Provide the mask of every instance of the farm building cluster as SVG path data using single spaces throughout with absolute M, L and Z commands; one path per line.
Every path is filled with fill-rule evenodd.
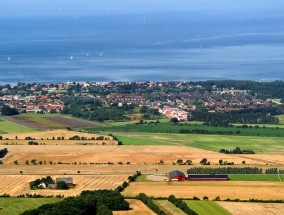
M 34 181 L 30 182 L 30 188 L 33 189 L 68 189 L 76 186 L 73 182 L 73 178 L 69 177 L 63 178 L 56 178 L 55 181 L 49 176 L 45 177 L 47 178 L 37 179 Z
M 188 174 L 187 178 L 186 176 L 183 172 L 176 170 L 169 172 L 168 177 L 170 182 L 171 181 L 224 181 L 229 180 L 229 179 L 228 175 L 224 174 Z

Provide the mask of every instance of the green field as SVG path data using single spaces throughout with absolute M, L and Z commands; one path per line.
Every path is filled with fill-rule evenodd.
M 225 132 L 230 133 L 226 135 L 232 135 L 232 134 L 240 136 L 254 136 L 277 137 L 284 137 L 284 128 L 280 127 L 276 128 L 277 124 L 272 127 L 263 125 L 258 128 L 243 128 L 235 126 L 233 127 L 218 127 L 206 126 L 196 123 L 195 124 L 191 123 L 184 124 L 184 123 L 175 124 L 168 122 L 163 122 L 163 119 L 161 123 L 155 124 L 156 120 L 152 121 L 154 123 L 149 123 L 150 122 L 148 119 L 147 124 L 139 124 L 132 122 L 122 122 L 106 123 L 106 127 L 89 128 L 89 130 L 101 131 L 118 132 L 135 132 L 158 133 L 180 133 L 181 130 L 200 130 L 207 131 L 211 134 L 221 134 Z
M 122 141 L 124 145 L 182 145 L 187 146 L 218 152 L 222 148 L 232 149 L 238 146 L 242 149 L 248 149 L 253 150 L 257 153 L 266 154 L 283 154 L 284 144 L 284 137 L 251 137 L 219 135 L 208 135 L 186 134 L 174 134 L 154 133 L 132 132 L 111 132 L 116 136 Z M 107 135 L 109 132 L 106 132 Z
M 32 132 L 37 130 L 35 129 L 30 128 L 14 123 L 8 121 L 0 120 L 0 134 L 15 133 Z
M 280 125 L 284 125 L 284 115 L 278 115 L 277 118 L 279 119 L 279 123 Z
M 53 198 L 16 198 L 10 197 L 8 198 L 0 198 L 0 214 L 3 215 L 17 215 L 27 210 L 35 209 L 36 208 L 44 204 L 48 204 L 55 203 L 62 200 L 63 199 Z
M 272 181 L 279 182 L 281 180 L 283 183 L 282 178 L 284 178 L 284 175 L 272 174 L 273 175 L 267 174 L 230 174 L 229 177 L 230 180 L 235 181 Z
M 198 214 L 203 215 L 214 215 L 212 214 L 221 215 L 230 215 L 230 213 L 222 207 L 213 201 L 198 201 L 188 200 L 184 200 L 189 207 L 193 210 L 197 212 Z

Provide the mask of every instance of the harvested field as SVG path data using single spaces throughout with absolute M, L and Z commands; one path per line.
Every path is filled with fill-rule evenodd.
M 277 215 L 284 214 L 284 204 L 266 203 L 254 203 L 236 202 L 216 202 L 220 205 L 227 210 L 233 215 L 242 215 L 246 214 L 251 215 Z
M 204 196 L 208 196 L 211 200 L 212 199 L 218 196 L 222 199 L 230 198 L 233 199 L 239 198 L 240 199 L 248 199 L 252 198 L 259 199 L 283 199 L 284 187 L 284 182 L 256 182 L 224 181 L 220 182 L 216 181 L 208 182 L 199 182 L 137 182 L 133 183 L 122 193 L 126 196 L 134 196 L 142 192 L 149 196 L 160 197 L 167 197 L 172 194 L 176 196 L 176 197 L 191 198 L 194 196 L 201 198 Z
M 27 158 L 45 161 L 64 162 L 62 161 L 71 162 L 112 162 L 116 163 L 121 162 L 125 163 L 128 162 L 139 165 L 153 165 L 158 164 L 162 159 L 165 165 L 158 165 L 158 173 L 165 173 L 164 170 L 166 171 L 176 169 L 185 170 L 191 167 L 186 165 L 178 166 L 178 167 L 171 164 L 179 159 L 187 160 L 188 159 L 192 160 L 195 166 L 200 166 L 199 161 L 205 157 L 214 165 L 218 163 L 219 159 L 236 162 L 234 163 L 240 165 L 243 160 L 247 161 L 245 166 L 252 165 L 263 166 L 267 167 L 266 163 L 272 163 L 279 168 L 283 168 L 284 156 L 277 155 L 273 156 L 263 155 L 264 156 L 259 155 L 258 159 L 254 159 L 254 154 L 245 159 L 236 155 L 226 155 L 222 154 L 198 149 L 184 146 L 136 146 L 98 145 L 61 145 L 58 140 L 58 144 L 56 147 L 52 145 L 4 145 L 9 151 L 8 155 L 3 159 L 8 163 L 5 164 L 9 164 L 15 160 L 18 160 L 21 164 L 27 160 Z M 156 173 L 147 171 L 147 173 Z
M 89 138 L 101 136 L 106 136 L 106 135 L 95 134 L 85 133 L 78 132 L 61 129 L 62 130 L 51 130 L 47 131 L 31 132 L 22 133 L 8 134 L 4 134 L 2 135 L 4 139 L 7 138 L 14 140 L 15 140 L 16 135 L 18 140 L 24 140 L 26 136 L 27 137 L 31 137 L 36 139 L 37 140 L 41 140 L 41 138 L 45 139 L 46 140 L 47 138 L 51 140 L 54 138 L 57 139 L 57 137 L 64 137 L 65 140 L 67 140 L 71 137 L 78 135 L 78 136 L 83 137 Z M 107 136 L 108 137 L 111 139 L 114 139 L 111 137 Z
M 126 211 L 114 211 L 113 214 L 116 215 L 155 215 L 155 213 L 151 210 L 143 203 L 139 200 L 134 199 L 130 199 L 126 201 L 130 202 L 129 203 L 129 205 L 132 210 Z
M 168 215 L 186 215 L 183 211 L 178 208 L 173 204 L 170 202 L 166 200 L 155 200 L 155 202 L 159 207 L 162 210 Z
M 12 162 L 12 159 L 22 161 L 28 158 L 40 160 L 68 161 L 94 162 L 129 162 L 132 164 L 139 164 L 143 165 L 148 164 L 156 164 L 163 160 L 165 165 L 172 166 L 172 168 L 177 169 L 183 168 L 187 170 L 190 166 L 177 167 L 171 164 L 179 159 L 187 160 L 188 159 L 192 160 L 194 165 L 199 165 L 200 160 L 205 157 L 213 164 L 217 164 L 220 158 L 221 159 L 234 162 L 240 165 L 244 159 L 248 165 L 261 165 L 266 166 L 267 163 L 271 163 L 279 165 L 284 164 L 284 156 L 277 155 L 273 156 L 263 155 L 264 156 L 259 155 L 258 159 L 254 159 L 254 155 L 249 156 L 245 159 L 236 155 L 227 155 L 203 150 L 184 146 L 122 146 L 112 145 L 108 146 L 76 145 L 61 145 L 59 140 L 58 145 L 55 147 L 51 145 L 37 145 L 33 146 L 17 145 L 11 145 L 5 146 L 9 151 L 8 155 L 4 160 Z M 163 169 L 163 164 L 159 168 Z
M 44 117 L 47 119 L 56 123 L 62 124 L 66 126 L 71 128 L 88 127 L 93 127 L 97 125 L 95 123 L 87 122 L 82 121 L 71 118 L 62 117 L 58 116 L 53 116 L 51 117 Z
M 128 175 L 67 175 L 72 177 L 74 182 L 77 186 L 73 189 L 65 190 L 53 190 L 49 189 L 39 190 L 30 190 L 29 186 L 29 182 L 46 176 L 40 175 L 0 175 L 0 179 L 1 183 L 0 188 L 0 194 L 8 194 L 12 196 L 15 196 L 28 193 L 30 194 L 53 195 L 58 195 L 58 194 L 66 196 L 74 196 L 80 194 L 84 190 L 112 189 L 114 189 L 123 183 L 123 181 L 127 180 Z M 53 180 L 57 177 L 68 177 L 65 175 L 53 175 Z

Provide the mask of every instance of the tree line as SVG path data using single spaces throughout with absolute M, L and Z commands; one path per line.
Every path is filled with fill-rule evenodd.
M 254 154 L 256 153 L 252 150 L 241 150 L 240 147 L 236 147 L 236 148 L 232 150 L 228 149 L 220 149 L 219 151 L 220 153 L 229 154 Z
M 60 202 L 53 204 L 47 204 L 43 205 L 36 209 L 27 211 L 21 214 L 24 215 L 40 215 L 44 214 L 53 215 L 86 215 L 90 214 L 99 215 L 112 215 L 114 210 L 129 210 L 129 204 L 119 192 L 111 190 L 99 190 L 95 191 L 83 191 L 79 196 L 75 197 L 71 197 L 67 198 Z
M 248 109 L 239 110 L 222 112 L 210 113 L 207 110 L 203 111 L 193 111 L 190 116 L 189 120 L 195 121 L 199 121 L 203 122 L 204 125 L 216 127 L 229 127 L 230 123 L 251 124 L 277 124 L 279 123 L 279 119 L 273 116 L 279 114 L 280 114 L 284 111 L 279 111 L 279 108 L 275 108 L 271 107 L 270 108 Z
M 187 173 L 190 174 L 261 174 L 263 173 L 263 169 L 262 168 L 252 167 L 221 167 L 217 168 L 205 167 L 195 167 L 187 170 Z
M 193 210 L 189 208 L 187 204 L 181 199 L 176 198 L 174 195 L 170 195 L 168 198 L 168 201 L 175 205 L 175 206 L 179 208 L 185 213 L 189 215 L 198 215 L 198 213 L 197 213 Z
M 140 193 L 139 195 L 138 193 L 137 199 L 139 199 L 141 201 L 148 207 L 158 215 L 166 215 L 166 213 L 157 206 L 159 205 L 157 205 L 153 202 L 152 198 L 148 197 L 146 194 L 142 193 Z

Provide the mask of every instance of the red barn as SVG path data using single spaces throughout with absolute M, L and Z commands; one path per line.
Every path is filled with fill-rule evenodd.
M 186 177 L 184 173 L 177 170 L 173 170 L 175 171 L 171 171 L 169 174 L 169 180 L 172 181 L 185 181 L 186 179 Z

